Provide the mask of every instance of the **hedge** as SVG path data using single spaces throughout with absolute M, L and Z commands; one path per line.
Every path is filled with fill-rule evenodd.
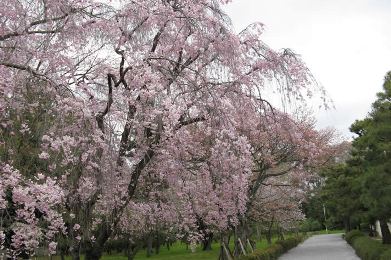
M 261 250 L 255 250 L 252 254 L 239 258 L 242 260 L 275 260 L 281 255 L 291 249 L 295 247 L 299 244 L 304 240 L 304 236 L 296 236 L 298 237 L 294 237 L 283 240 L 276 241 L 276 243 L 265 249 Z
M 295 247 L 299 244 L 304 240 L 304 236 L 296 236 L 298 237 L 294 237 L 283 240 L 276 241 L 276 244 L 280 244 L 283 248 L 284 252 L 285 252 Z
M 354 239 L 352 245 L 356 252 L 359 257 L 363 260 L 378 260 L 384 251 L 386 251 L 388 247 L 385 245 L 381 244 L 381 242 L 377 241 L 365 236 L 361 236 Z
M 358 230 L 353 230 L 349 232 L 345 235 L 346 242 L 347 241 L 351 246 L 353 242 L 356 238 L 361 237 L 366 235 L 362 232 Z
M 387 250 L 382 253 L 380 257 L 380 260 L 390 260 L 391 258 L 391 248 Z
M 357 255 L 363 260 L 391 260 L 391 245 L 385 245 L 378 241 L 371 238 L 367 236 L 359 230 L 354 230 L 346 234 L 345 238 L 350 245 L 355 249 Z

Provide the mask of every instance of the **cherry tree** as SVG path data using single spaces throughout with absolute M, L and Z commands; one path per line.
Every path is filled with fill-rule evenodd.
M 0 237 L 1 249 L 5 248 L 7 255 L 13 258 L 20 256 L 25 257 L 32 254 L 42 240 L 46 240 L 49 254 L 54 254 L 56 249 L 55 235 L 60 232 L 66 233 L 65 226 L 60 212 L 57 211 L 57 206 L 62 204 L 65 196 L 60 186 L 51 177 L 46 177 L 42 174 L 38 174 L 36 182 L 24 180 L 18 171 L 8 164 L 1 164 L 0 201 L 0 209 L 2 213 L 2 229 L 0 232 Z
M 285 184 L 275 181 L 271 181 L 266 183 L 257 195 L 257 198 L 249 213 L 249 217 L 253 223 L 255 223 L 263 225 L 266 232 L 266 237 L 269 243 L 271 243 L 272 233 L 271 234 L 273 228 L 278 227 L 280 239 L 283 239 L 283 231 L 290 231 L 298 227 L 298 225 L 305 217 L 300 208 L 302 202 L 305 198 L 305 194 L 303 190 L 290 184 L 285 180 Z
M 255 204 L 259 204 L 262 197 L 263 189 L 269 189 L 266 187 L 272 183 L 276 187 L 280 186 L 288 190 L 294 186 L 303 185 L 316 176 L 316 172 L 319 167 L 330 160 L 335 150 L 332 145 L 335 135 L 334 130 L 316 130 L 314 120 L 306 114 L 293 116 L 282 112 L 267 103 L 260 105 L 255 102 L 247 102 L 243 105 L 236 107 L 233 114 L 237 117 L 240 123 L 238 127 L 242 135 L 246 136 L 251 146 L 252 162 L 252 174 L 249 180 L 247 192 L 247 198 L 245 214 L 240 217 L 240 224 L 236 230 L 237 235 L 243 242 L 252 236 L 251 226 L 255 221 L 250 216 L 254 210 Z M 297 199 L 296 211 L 292 209 L 292 212 L 298 212 L 299 202 Z M 255 211 L 260 213 L 265 212 L 257 207 Z M 237 244 L 236 253 L 240 252 L 240 248 Z M 292 204 L 290 201 L 285 202 Z
M 2 94 L 0 100 L 2 131 L 10 131 L 17 126 L 8 113 L 29 102 L 21 95 L 25 82 L 34 79 L 44 86 L 43 93 L 51 97 L 50 122 L 40 133 L 39 160 L 46 165 L 47 195 L 62 192 L 62 200 L 56 205 L 64 218 L 73 258 L 78 260 L 81 244 L 85 245 L 86 259 L 99 259 L 104 244 L 130 215 L 126 213 L 134 202 L 141 182 L 148 173 L 163 174 L 178 199 L 178 205 L 184 205 L 189 216 L 182 218 L 200 226 L 200 220 L 213 229 L 222 231 L 238 223 L 238 217 L 246 212 L 248 188 L 249 162 L 260 157 L 266 162 L 276 159 L 257 151 L 252 128 L 264 131 L 265 138 L 272 138 L 272 133 L 281 127 L 270 121 L 259 121 L 258 113 L 266 109 L 268 102 L 262 99 L 262 90 L 274 86 L 266 83 L 275 79 L 279 84 L 277 89 L 281 94 L 300 99 L 307 94 L 312 81 L 308 70 L 300 59 L 289 50 L 276 52 L 261 41 L 262 26 L 254 23 L 237 35 L 220 6 L 227 1 L 200 0 L 160 1 L 153 0 L 112 2 L 88 0 L 68 0 L 59 2 L 50 0 L 30 1 L 4 0 L 0 4 L 0 90 Z M 21 174 L 21 182 L 40 186 L 43 180 L 34 180 L 41 173 Z M 10 250 L 17 255 L 23 247 L 15 243 Z M 12 160 L 4 159 L 5 166 L 12 167 Z M 14 239 L 15 234 L 5 234 L 5 240 Z M 306 150 L 315 151 L 314 147 L 303 145 Z M 238 110 L 248 117 L 238 117 Z M 259 185 L 257 181 L 250 185 Z M 199 190 L 201 184 L 205 190 Z

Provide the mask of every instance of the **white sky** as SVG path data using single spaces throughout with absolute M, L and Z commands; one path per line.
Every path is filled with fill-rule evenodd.
M 387 71 L 391 70 L 391 0 L 236 0 L 224 7 L 238 32 L 253 22 L 261 22 L 265 25 L 264 42 L 274 49 L 289 48 L 300 54 L 318 81 L 323 85 L 334 102 L 336 110 L 320 111 L 316 112 L 319 127 L 333 126 L 348 138 L 352 136 L 348 129 L 355 119 L 363 119 L 370 110 L 371 103 L 376 99 L 375 94 L 381 90 L 384 77 Z

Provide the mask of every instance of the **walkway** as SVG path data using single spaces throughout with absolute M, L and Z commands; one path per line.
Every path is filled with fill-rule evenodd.
M 354 251 L 346 241 L 342 238 L 342 234 L 328 234 L 326 235 L 316 235 L 311 237 L 297 247 L 289 251 L 285 254 L 280 257 L 279 260 L 360 260 L 360 258 L 356 255 Z

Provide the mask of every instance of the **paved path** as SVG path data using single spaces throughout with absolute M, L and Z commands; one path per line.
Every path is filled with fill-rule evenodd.
M 289 251 L 285 254 L 280 257 L 279 260 L 360 260 L 360 258 L 356 255 L 354 251 L 346 241 L 342 238 L 342 234 L 329 234 L 325 235 L 316 235 L 311 237 L 305 241 L 297 247 Z

